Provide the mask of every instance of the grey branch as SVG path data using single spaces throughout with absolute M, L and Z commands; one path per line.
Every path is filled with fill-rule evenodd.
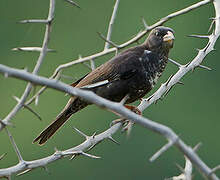
M 3 119 L 1 124 L 0 125 L 0 132 L 4 127 L 3 123 L 4 124 L 8 124 L 9 122 L 23 106 L 28 96 L 29 95 L 32 88 L 32 84 L 30 83 L 28 83 L 24 92 L 20 100 L 10 113 Z M 46 54 L 48 49 L 49 35 L 50 37 L 51 27 L 51 23 L 47 23 L 49 24 L 46 24 L 46 29 L 43 42 L 42 49 L 40 52 L 40 54 L 36 64 L 33 71 L 33 74 L 37 74 L 40 68 Z M 50 0 L 50 6 L 47 20 L 51 22 L 52 21 L 54 17 L 55 1 L 56 0 Z
M 123 48 L 124 48 L 130 45 L 131 44 L 136 42 L 144 36 L 150 31 L 154 28 L 163 24 L 171 19 L 175 17 L 186 13 L 190 11 L 212 2 L 212 0 L 204 0 L 200 2 L 199 2 L 181 10 L 168 15 L 157 22 L 150 26 L 146 29 L 137 34 L 136 36 L 124 43 L 120 45 L 119 44 L 117 49 L 116 47 L 105 49 L 102 51 L 85 57 L 76 59 L 77 60 L 71 60 L 70 62 L 63 64 L 59 65 L 55 70 L 51 77 L 50 78 L 52 79 L 56 77 L 59 73 L 60 71 L 64 69 L 83 62 L 90 61 L 91 59 L 95 60 L 97 58 L 108 54 L 113 52 L 117 52 L 118 48 Z M 26 104 L 28 105 L 33 102 L 36 97 L 43 93 L 46 88 L 44 87 L 42 87 Z
M 175 176 L 171 178 L 165 179 L 168 180 L 192 180 L 192 175 L 193 167 L 191 161 L 185 156 L 184 155 L 185 161 L 185 168 L 183 168 L 178 164 L 175 165 L 180 169 L 181 173 L 182 172 L 179 176 Z M 201 143 L 199 143 L 192 149 L 196 152 L 201 145 Z
M 89 154 L 88 153 L 87 149 L 97 144 L 105 139 L 110 139 L 115 132 L 122 126 L 119 122 L 107 130 L 97 135 L 87 136 L 87 138 L 84 142 L 77 146 L 63 151 L 55 150 L 55 153 L 47 157 L 41 159 L 30 161 L 21 161 L 16 165 L 4 169 L 0 169 L 0 178 L 3 177 L 9 177 L 13 174 L 20 173 L 17 175 L 22 175 L 36 168 L 41 167 L 45 167 L 50 163 L 54 162 L 62 158 L 69 156 L 73 157 L 73 158 L 78 155 L 83 155 L 92 158 L 100 158 L 100 157 Z
M 175 142 L 174 145 L 201 171 L 205 176 L 211 180 L 217 180 L 219 179 L 212 171 L 199 157 L 193 150 L 193 149 L 185 144 L 180 138 L 178 139 L 178 135 L 172 130 L 168 127 L 148 119 L 138 115 L 132 112 L 126 108 L 120 103 L 113 102 L 98 96 L 94 93 L 90 91 L 83 90 L 76 88 L 70 86 L 66 84 L 56 80 L 52 80 L 44 77 L 39 76 L 26 72 L 22 70 L 18 70 L 13 68 L 10 68 L 4 65 L 0 65 L 0 73 L 4 74 L 7 73 L 11 77 L 19 78 L 32 83 L 49 87 L 69 94 L 73 96 L 78 96 L 86 100 L 103 108 L 110 109 L 110 110 L 119 114 L 123 117 L 152 131 L 156 132 L 170 141 Z M 44 161 L 45 165 L 50 162 Z M 62 152 L 59 157 L 63 156 Z
M 109 23 L 108 29 L 107 36 L 104 48 L 104 50 L 109 49 L 110 44 L 109 41 L 111 41 L 111 37 L 113 25 L 116 17 L 118 7 L 120 0 L 115 0 L 115 3 L 113 11 L 110 22 Z

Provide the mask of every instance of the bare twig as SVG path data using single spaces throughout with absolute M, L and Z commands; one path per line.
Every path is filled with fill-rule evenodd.
M 116 17 L 118 7 L 120 0 L 115 0 L 115 3 L 113 11 L 110 22 L 109 23 L 108 29 L 107 36 L 104 48 L 104 50 L 109 49 L 110 44 L 109 42 L 111 41 L 111 37 L 113 25 Z
M 37 74 L 43 61 L 48 49 L 49 35 L 50 37 L 51 27 L 51 23 L 47 23 L 46 25 L 46 29 L 43 42 L 42 49 L 40 53 L 39 57 L 32 73 L 35 74 Z M 20 100 L 10 113 L 1 121 L 5 124 L 6 124 L 10 121 L 23 106 L 28 96 L 29 95 L 32 88 L 32 84 L 30 83 L 29 82 Z M 50 0 L 50 6 L 47 20 L 50 22 L 52 21 L 54 17 L 55 1 L 56 0 Z M 1 123 L 0 125 L 0 132 L 4 127 Z

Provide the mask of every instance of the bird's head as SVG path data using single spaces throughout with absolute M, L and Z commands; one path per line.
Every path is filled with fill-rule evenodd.
M 171 28 L 160 26 L 152 30 L 149 35 L 145 42 L 145 43 L 147 47 L 150 51 L 164 51 L 168 53 L 169 51 L 173 46 L 174 41 L 175 37 L 174 36 L 174 32 Z

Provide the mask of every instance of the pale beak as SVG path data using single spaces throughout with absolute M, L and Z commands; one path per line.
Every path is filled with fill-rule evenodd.
M 171 43 L 169 44 L 173 44 L 174 38 L 175 40 L 174 34 L 170 31 L 168 31 L 166 35 L 163 37 L 163 41 L 166 42 Z

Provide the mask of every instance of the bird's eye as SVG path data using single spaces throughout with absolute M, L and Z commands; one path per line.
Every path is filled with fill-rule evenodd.
M 159 36 L 159 32 L 158 31 L 154 34 L 157 36 Z

